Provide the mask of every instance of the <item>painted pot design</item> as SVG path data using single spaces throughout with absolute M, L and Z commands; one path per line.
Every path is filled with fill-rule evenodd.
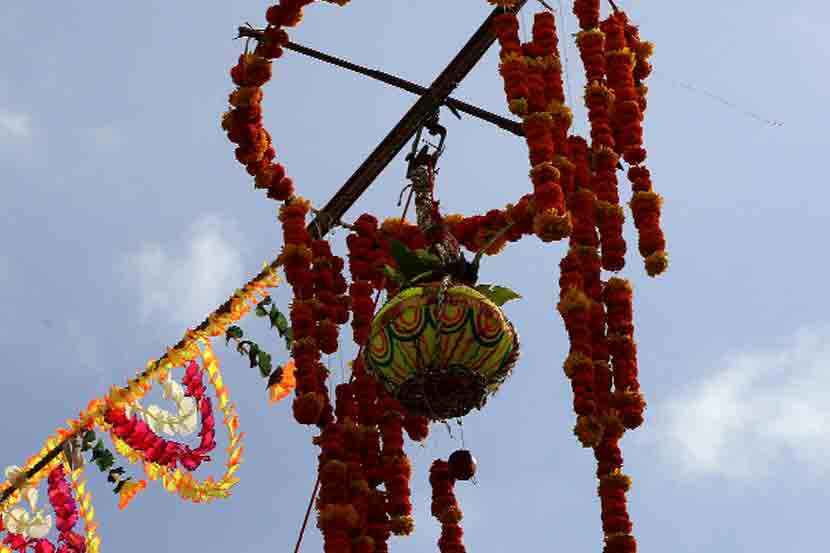
M 368 368 L 412 414 L 423 415 L 435 420 L 461 417 L 474 408 L 482 408 L 490 394 L 495 393 L 508 376 L 518 357 L 519 349 L 518 337 L 512 325 L 498 306 L 473 288 L 463 285 L 449 286 L 440 302 L 440 283 L 433 283 L 407 288 L 387 302 L 373 319 L 368 345 L 364 353 Z

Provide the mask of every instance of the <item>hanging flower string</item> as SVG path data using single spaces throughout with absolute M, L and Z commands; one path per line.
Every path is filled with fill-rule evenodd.
M 554 127 L 559 121 L 558 112 L 555 122 L 554 115 L 548 109 L 552 107 L 546 100 L 545 70 L 557 71 L 558 59 L 551 54 L 547 60 L 539 60 L 526 54 L 534 53 L 534 45 L 522 47 L 518 33 L 519 24 L 516 15 L 511 12 L 505 12 L 494 19 L 494 30 L 501 48 L 500 72 L 504 80 L 506 97 L 511 111 L 523 118 L 523 126 L 528 147 L 531 167 L 531 180 L 533 184 L 534 218 L 534 232 L 542 241 L 549 242 L 559 240 L 571 233 L 571 216 L 565 211 L 564 195 L 560 182 L 561 173 L 553 163 L 557 154 L 554 138 Z
M 320 301 L 317 297 L 319 278 L 315 284 L 315 274 L 312 270 L 312 262 L 315 256 L 311 237 L 305 226 L 305 219 L 310 209 L 310 202 L 300 197 L 293 197 L 280 208 L 279 215 L 283 230 L 284 244 L 280 258 L 285 269 L 286 278 L 293 288 L 294 300 L 289 311 L 293 332 L 292 353 L 296 366 L 296 394 L 292 407 L 295 419 L 301 424 L 324 426 L 333 420 L 332 408 L 325 383 L 328 371 L 320 361 L 322 351 L 320 338 L 324 338 L 330 349 L 332 339 L 336 348 L 337 327 L 329 318 L 323 323 L 324 333 L 318 332 L 318 319 L 314 317 L 320 314 Z M 330 304 L 332 316 L 343 315 Z M 325 253 L 317 243 L 318 254 Z M 329 283 L 333 286 L 333 275 Z
M 402 283 L 393 253 L 402 247 L 422 253 L 448 229 L 463 247 L 492 256 L 530 233 L 547 243 L 570 237 L 568 251 L 560 265 L 560 295 L 558 305 L 571 344 L 564 367 L 572 385 L 577 438 L 596 455 L 606 553 L 635 553 L 636 547 L 625 499 L 631 480 L 623 474 L 619 438 L 642 423 L 645 404 L 639 387 L 630 283 L 617 277 L 603 283 L 601 270 L 622 270 L 626 248 L 616 174 L 620 158 L 629 164 L 628 175 L 634 192 L 630 204 L 647 273 L 653 277 L 666 269 L 665 241 L 660 225 L 661 198 L 653 191 L 643 143 L 643 120 L 652 48 L 619 9 L 601 22 L 599 0 L 575 0 L 573 10 L 581 25 L 576 39 L 588 81 L 585 91 L 591 142 L 569 134 L 573 116 L 565 101 L 555 21 L 550 11 L 534 15 L 530 42 L 521 43 L 514 0 L 487 0 L 504 10 L 492 20 L 501 51 L 499 67 L 509 111 L 521 117 L 529 156 L 532 191 L 513 204 L 478 215 L 440 217 L 433 197 L 438 231 L 427 236 L 404 218 L 380 221 L 369 213 L 357 218 L 346 241 L 351 282 L 344 278 L 345 260 L 333 255 L 328 241 L 313 238 L 305 227 L 311 204 L 298 195 L 262 122 L 263 86 L 272 78 L 272 60 L 280 58 L 289 39 L 286 30 L 299 24 L 311 0 L 283 0 L 266 10 L 267 27 L 231 70 L 234 89 L 221 125 L 236 146 L 235 157 L 269 198 L 282 202 L 279 212 L 284 244 L 279 258 L 175 346 L 122 388 L 114 388 L 47 440 L 42 450 L 8 475 L 0 490 L 8 501 L 0 522 L 7 535 L 0 552 L 54 553 L 56 547 L 44 538 L 53 520 L 36 508 L 36 484 L 46 477 L 59 535 L 58 553 L 97 552 L 99 545 L 89 495 L 73 457 L 54 455 L 58 444 L 67 444 L 96 427 L 109 431 L 118 453 L 143 466 L 146 476 L 194 503 L 228 496 L 243 454 L 238 422 L 209 342 L 224 332 L 268 296 L 265 289 L 278 283 L 276 268 L 282 264 L 293 293 L 289 319 L 279 326 L 294 359 L 271 373 L 270 357 L 262 357 L 271 401 L 277 401 L 296 389 L 292 410 L 296 421 L 320 428 L 318 520 L 326 552 L 385 553 L 390 535 L 412 533 L 411 465 L 403 447 L 404 431 L 415 441 L 423 440 L 429 432 L 428 418 L 410 415 L 366 369 L 362 355 L 353 362 L 351 381 L 337 385 L 333 406 L 325 383 L 329 375 L 320 356 L 338 351 L 340 327 L 351 319 L 354 342 L 364 348 L 382 290 L 394 295 Z M 463 553 L 461 517 L 451 486 L 475 465 L 467 451 L 432 466 L 433 514 L 442 522 L 441 552 Z M 213 401 L 207 395 L 202 372 L 209 376 L 229 437 L 225 475 L 198 481 L 191 474 L 216 446 Z M 146 486 L 146 481 L 134 482 L 106 463 L 122 508 Z M 176 414 L 139 403 L 156 381 L 177 406 Z M 193 447 L 160 437 L 159 433 L 184 435 L 194 431 L 198 417 L 200 442 Z M 170 371 L 185 366 L 182 388 L 170 378 Z M 85 535 L 73 531 L 79 517 L 84 520 Z M 17 505 L 23 497 L 30 503 L 31 513 Z
M 460 525 L 463 516 L 455 496 L 453 489 L 455 481 L 451 474 L 449 463 L 440 459 L 433 462 L 429 472 L 429 480 L 432 487 L 432 494 L 431 513 L 441 524 L 441 533 L 438 541 L 439 551 L 443 553 L 465 553 L 466 551 L 462 541 L 463 531 Z

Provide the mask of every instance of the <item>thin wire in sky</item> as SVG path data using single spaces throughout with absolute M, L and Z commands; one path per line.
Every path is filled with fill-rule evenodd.
M 673 78 L 661 73 L 654 71 L 652 75 L 672 83 L 679 87 L 690 91 L 699 93 L 719 102 L 723 105 L 730 108 L 766 125 L 774 128 L 783 126 L 783 121 L 766 117 L 754 111 L 748 109 L 718 94 L 700 86 L 695 85 L 688 82 Z

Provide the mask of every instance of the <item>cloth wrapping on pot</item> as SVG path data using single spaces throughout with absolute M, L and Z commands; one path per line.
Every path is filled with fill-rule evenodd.
M 462 416 L 475 407 L 482 407 L 488 394 L 494 393 L 508 375 L 518 356 L 518 339 L 514 329 L 499 307 L 475 289 L 464 285 L 450 286 L 440 307 L 440 330 L 439 325 L 439 283 L 407 288 L 387 302 L 373 319 L 368 346 L 365 355 L 369 369 L 411 412 L 439 419 Z

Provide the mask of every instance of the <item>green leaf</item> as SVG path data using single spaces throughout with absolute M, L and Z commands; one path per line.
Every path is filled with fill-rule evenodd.
M 248 355 L 250 363 L 250 367 L 253 368 L 257 366 L 258 362 L 258 358 L 260 351 L 259 347 L 256 343 L 251 343 L 250 350 L 249 348 Z
M 403 275 L 398 271 L 389 265 L 385 265 L 383 269 L 383 274 L 390 280 L 400 284 L 403 282 Z
M 107 450 L 105 453 L 99 456 L 95 460 L 95 462 L 101 472 L 105 472 L 109 470 L 114 464 L 114 457 L 112 453 Z
M 108 482 L 114 483 L 120 481 L 119 476 L 125 474 L 125 469 L 122 467 L 119 467 L 109 470 L 107 478 Z
M 506 287 L 495 285 L 482 284 L 475 287 L 475 289 L 484 295 L 499 307 L 512 300 L 522 298 L 522 296 L 514 291 Z
M 414 252 L 418 260 L 425 266 L 434 270 L 442 269 L 442 263 L 439 257 L 435 255 L 424 249 L 421 249 Z
M 403 276 L 404 281 L 409 281 L 419 275 L 441 269 L 442 265 L 439 258 L 425 250 L 421 250 L 414 252 L 402 243 L 394 239 L 390 241 L 390 253 L 398 266 L 400 272 Z
M 96 438 L 95 432 L 92 430 L 87 430 L 84 434 L 82 438 L 82 450 L 86 451 L 92 448 L 92 445 Z
M 226 346 L 231 339 L 241 339 L 243 336 L 243 332 L 241 328 L 237 326 L 231 326 L 227 328 L 225 335 L 226 339 Z
M 293 329 L 290 327 L 286 329 L 284 336 L 286 344 L 287 349 L 291 352 L 293 340 Z
M 271 355 L 264 351 L 259 351 L 257 359 L 261 375 L 266 379 L 270 375 L 272 367 L 272 362 Z
M 256 345 L 252 341 L 248 340 L 243 340 L 238 343 L 236 347 L 237 351 L 242 355 L 248 355 L 252 347 Z M 246 345 L 249 348 L 246 351 Z
M 264 306 L 269 305 L 272 303 L 272 298 L 269 296 L 268 296 L 258 303 L 258 305 Z
M 268 313 L 263 305 L 259 304 L 256 307 L 255 312 L 256 316 L 260 317 L 264 317 L 268 315 Z
M 271 319 L 272 323 L 272 327 L 276 328 L 280 336 L 283 337 L 289 327 L 289 321 L 283 313 L 278 310 L 274 309 L 276 312 Z

